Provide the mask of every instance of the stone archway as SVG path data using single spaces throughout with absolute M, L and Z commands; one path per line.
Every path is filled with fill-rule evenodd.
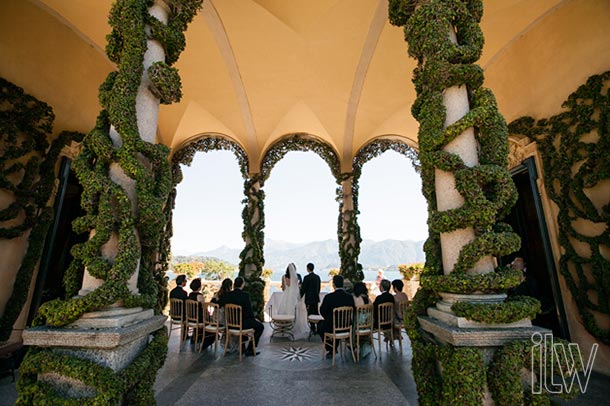
M 347 237 L 341 241 L 342 263 L 342 269 L 347 269 L 347 273 L 357 280 L 363 280 L 362 268 L 358 262 L 358 257 L 360 253 L 360 245 L 362 241 L 358 219 L 359 210 L 358 205 L 359 181 L 364 164 L 375 157 L 379 156 L 388 150 L 393 150 L 400 154 L 405 156 L 410 160 L 418 173 L 420 169 L 420 164 L 418 158 L 417 151 L 404 140 L 396 138 L 391 138 L 381 137 L 371 141 L 365 145 L 361 147 L 355 155 L 352 162 L 352 173 L 344 175 L 342 182 L 344 196 L 342 210 L 344 227 Z
M 237 160 L 242 178 L 248 182 L 249 163 L 247 154 L 240 144 L 231 138 L 221 134 L 201 134 L 178 148 L 174 152 L 171 158 L 171 167 L 173 183 L 173 188 L 169 195 L 168 200 L 164 208 L 164 212 L 167 219 L 167 223 L 164 229 L 164 233 L 159 247 L 157 264 L 161 271 L 160 275 L 164 275 L 168 270 L 171 251 L 171 245 L 170 240 L 173 234 L 172 220 L 177 190 L 177 185 L 184 179 L 180 165 L 185 165 L 190 166 L 197 152 L 219 151 L 220 150 L 229 151 L 233 153 Z M 163 294 L 159 294 L 158 299 L 160 308 L 165 308 L 167 301 L 167 287 L 163 279 L 155 281 L 162 287 Z

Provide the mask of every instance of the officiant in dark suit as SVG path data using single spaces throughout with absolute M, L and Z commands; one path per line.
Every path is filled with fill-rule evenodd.
M 244 329 L 254 328 L 254 340 L 257 347 L 261 336 L 264 329 L 264 325 L 260 321 L 255 318 L 249 294 L 242 290 L 245 282 L 242 277 L 237 277 L 234 281 L 234 290 L 224 295 L 218 303 L 221 308 L 227 304 L 234 304 L 242 307 L 242 325 Z M 250 342 L 245 352 L 246 357 L 255 355 L 253 351 L 252 342 Z
M 314 273 L 314 263 L 307 263 L 307 269 L 308 274 L 304 278 L 300 288 L 300 296 L 304 298 L 304 302 L 306 306 L 308 316 L 313 315 L 319 315 L 318 308 L 319 298 L 321 283 L 320 277 Z M 311 323 L 310 327 L 312 331 L 316 332 L 317 326 L 313 323 Z
M 323 300 L 320 309 L 320 313 L 324 320 L 319 323 L 318 328 L 319 334 L 324 342 L 324 332 L 332 333 L 333 329 L 333 310 L 336 308 L 346 306 L 355 307 L 354 304 L 353 296 L 344 290 L 344 278 L 340 275 L 335 275 L 332 280 L 334 292 L 327 294 Z M 332 358 L 332 347 L 326 342 L 327 358 Z

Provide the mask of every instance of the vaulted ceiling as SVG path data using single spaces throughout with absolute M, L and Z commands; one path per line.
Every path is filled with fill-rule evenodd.
M 409 112 L 416 94 L 410 81 L 415 62 L 408 57 L 402 29 L 389 25 L 386 0 L 205 0 L 203 8 L 186 32 L 187 46 L 176 66 L 180 70 L 184 95 L 181 102 L 160 108 L 158 140 L 174 148 L 205 134 L 221 134 L 241 144 L 255 167 L 269 145 L 286 134 L 307 133 L 325 140 L 337 151 L 344 165 L 348 166 L 354 153 L 373 138 L 395 136 L 416 147 L 418 125 Z M 590 75 L 610 69 L 610 2 L 595 0 L 486 0 L 482 26 L 486 41 L 480 64 L 485 70 L 486 84 L 496 93 L 501 111 L 508 121 L 525 114 L 541 117 L 558 112 L 562 100 Z M 114 67 L 104 54 L 105 36 L 110 30 L 107 20 L 112 0 L 3 0 L 0 4 L 0 74 L 52 106 L 57 116 L 55 129 L 89 131 L 99 110 L 97 87 Z

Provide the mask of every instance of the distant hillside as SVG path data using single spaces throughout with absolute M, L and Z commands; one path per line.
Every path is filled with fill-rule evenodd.
M 338 252 L 338 244 L 336 240 L 318 241 L 298 244 L 272 240 L 267 240 L 264 247 L 266 263 L 264 267 L 279 271 L 284 270 L 290 262 L 294 262 L 299 270 L 304 268 L 309 261 L 315 263 L 317 269 L 323 269 L 338 268 L 340 262 Z M 378 242 L 369 240 L 364 240 L 361 245 L 361 252 L 359 261 L 365 269 L 382 268 L 393 268 L 400 264 L 419 262 L 424 262 L 423 241 L 411 241 L 387 240 Z M 210 251 L 194 253 L 188 257 L 208 257 L 217 258 L 232 264 L 238 264 L 240 249 L 234 249 L 223 246 Z

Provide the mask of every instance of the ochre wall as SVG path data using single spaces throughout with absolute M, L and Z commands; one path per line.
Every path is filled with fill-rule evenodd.
M 0 4 L 0 76 L 22 88 L 25 92 L 48 104 L 52 107 L 56 117 L 53 129 L 54 134 L 67 130 L 74 130 L 86 133 L 92 128 L 100 109 L 97 97 L 97 89 L 112 68 L 111 63 L 97 50 L 85 42 L 74 32 L 51 15 L 27 1 L 19 0 L 2 0 Z M 22 236 L 11 240 L 0 240 L 0 315 L 4 312 L 6 302 L 11 294 L 15 278 L 27 248 L 27 232 Z M 0 208 L 5 208 L 12 202 L 13 197 L 0 190 Z M 23 327 L 29 306 L 29 300 L 14 327 L 18 329 Z
M 610 2 L 593 0 L 564 1 L 530 28 L 485 66 L 485 85 L 493 90 L 498 101 L 500 111 L 508 122 L 525 115 L 541 118 L 557 114 L 564 100 L 592 75 L 610 70 Z

